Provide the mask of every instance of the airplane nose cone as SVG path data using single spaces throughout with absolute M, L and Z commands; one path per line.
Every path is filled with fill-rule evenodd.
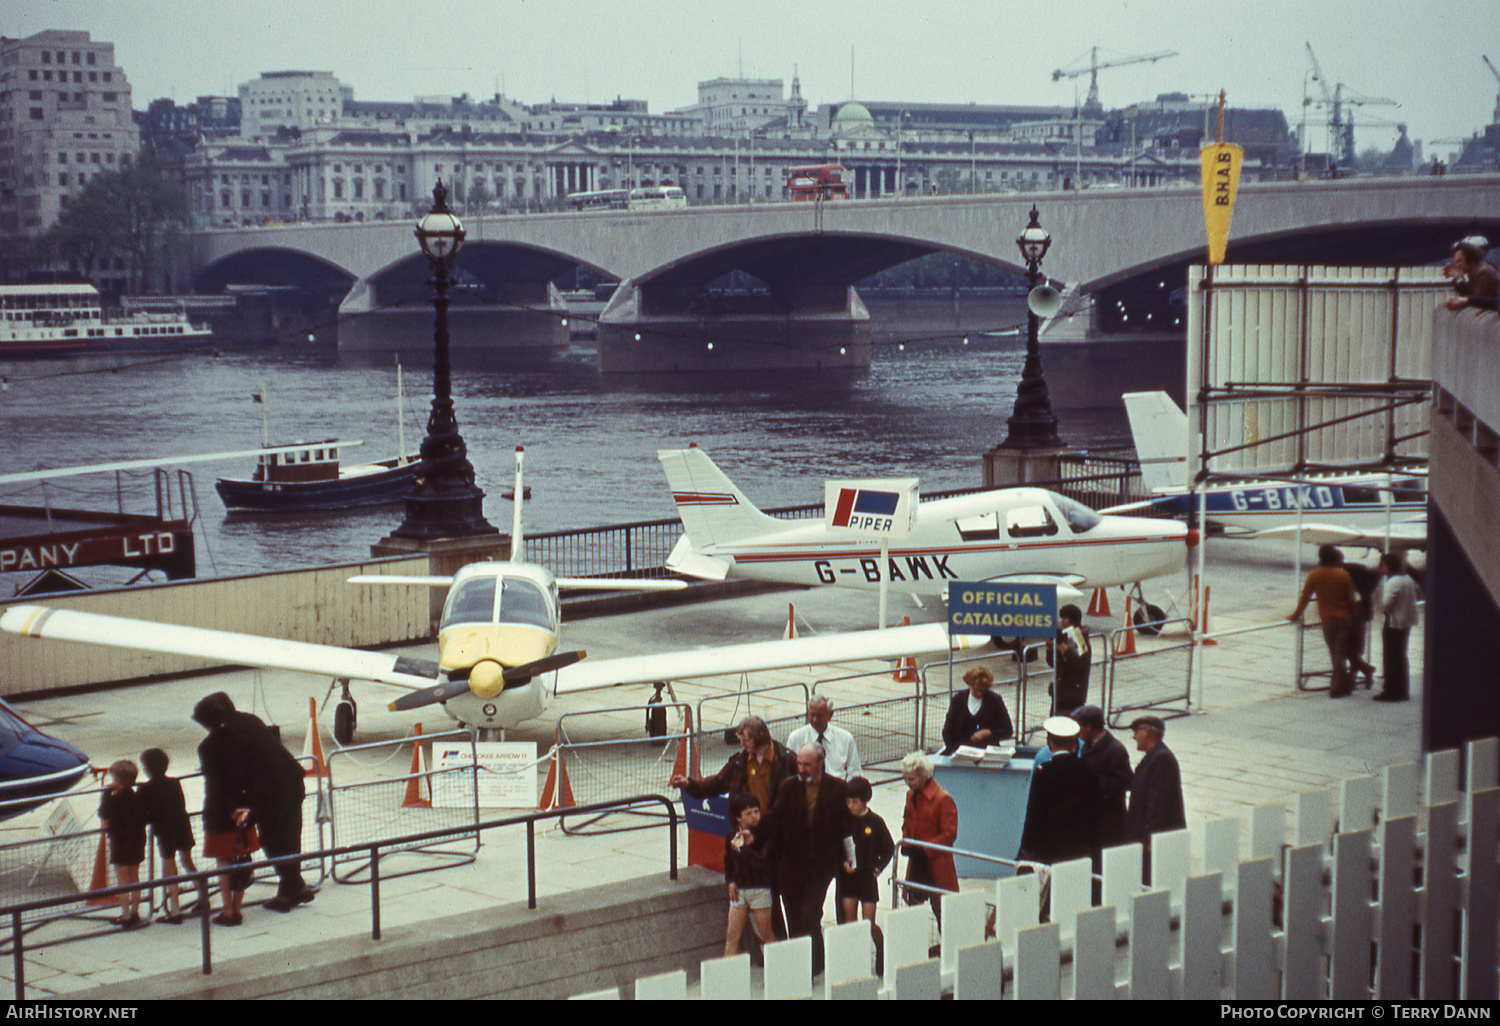
M 475 664 L 470 673 L 469 684 L 470 691 L 477 697 L 484 699 L 492 698 L 503 690 L 504 683 L 502 666 L 494 660 L 484 659 Z
M 1190 549 L 1198 545 L 1200 541 L 1200 534 L 1196 528 L 1190 528 L 1186 534 L 1186 544 Z

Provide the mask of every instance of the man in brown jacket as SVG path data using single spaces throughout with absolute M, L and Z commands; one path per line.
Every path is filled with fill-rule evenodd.
M 785 909 L 789 937 L 809 936 L 812 941 L 813 975 L 822 974 L 824 963 L 822 920 L 828 888 L 845 861 L 843 840 L 847 833 L 848 810 L 844 798 L 845 782 L 824 772 L 824 751 L 815 744 L 805 744 L 796 754 L 797 777 L 781 782 L 769 818 L 778 890 Z
M 1332 677 L 1329 698 L 1342 698 L 1352 693 L 1353 687 L 1350 665 L 1354 635 L 1354 617 L 1359 598 L 1352 579 L 1342 565 L 1342 553 L 1333 544 L 1325 544 L 1319 548 L 1319 566 L 1309 573 L 1297 605 L 1289 620 L 1299 623 L 1310 600 L 1315 596 L 1320 621 L 1332 664 Z

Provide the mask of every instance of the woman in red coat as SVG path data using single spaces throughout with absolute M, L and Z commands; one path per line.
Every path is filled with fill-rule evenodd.
M 951 796 L 932 779 L 933 765 L 924 753 L 914 751 L 902 760 L 902 774 L 908 788 L 903 819 L 903 839 L 923 841 L 950 847 L 955 846 L 958 830 L 958 816 L 956 804 Z M 902 846 L 908 861 L 906 880 L 956 893 L 959 889 L 953 855 L 916 846 Z M 940 921 L 941 894 L 923 890 L 907 889 L 907 904 L 916 904 L 923 900 L 930 900 L 934 913 Z

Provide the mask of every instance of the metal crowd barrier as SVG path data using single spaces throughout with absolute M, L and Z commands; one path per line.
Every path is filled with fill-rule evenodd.
M 331 844 L 335 847 L 354 846 L 398 834 L 470 827 L 470 834 L 453 834 L 442 845 L 387 849 L 386 855 L 401 853 L 424 858 L 417 866 L 387 876 L 399 876 L 470 863 L 477 858 L 479 839 L 475 826 L 479 820 L 478 777 L 479 769 L 473 733 L 458 730 L 340 748 L 327 757 L 328 775 L 320 793 L 324 797 L 323 814 L 331 829 Z M 410 742 L 417 744 L 456 745 L 468 748 L 469 761 L 440 770 L 429 756 L 419 771 L 398 776 L 339 783 L 343 765 L 359 762 L 357 756 L 386 754 Z M 348 856 L 331 862 L 330 874 L 339 883 L 362 882 L 367 865 Z
M 688 750 L 693 740 L 691 706 L 682 702 L 665 702 L 563 714 L 558 720 L 555 756 L 559 765 L 564 766 L 574 802 L 587 806 L 608 803 L 620 794 L 643 793 L 651 788 L 666 790 L 677 765 L 685 771 L 691 764 Z M 635 714 L 644 728 L 645 717 L 658 710 L 665 716 L 667 710 L 677 710 L 679 727 L 659 736 L 640 735 L 593 741 L 572 740 L 568 729 L 590 717 Z M 603 814 L 570 824 L 565 817 L 558 822 L 565 834 L 574 834 L 604 818 Z M 624 830 L 657 825 L 662 818 L 655 810 L 637 810 L 628 814 L 650 818 L 650 822 L 613 829 Z
M 0 844 L 0 905 L 54 898 L 62 904 L 32 911 L 28 919 L 28 928 L 46 920 L 118 912 L 115 903 L 98 901 L 98 891 L 78 886 L 78 878 L 85 875 L 91 882 L 99 864 L 103 867 L 109 881 L 113 876 L 101 847 L 106 843 L 101 828 L 95 828 Z M 322 846 L 323 808 L 318 787 L 312 784 L 304 801 L 301 847 L 315 850 Z M 57 802 L 82 801 L 88 814 L 97 808 L 102 788 L 95 787 L 62 795 Z M 159 851 L 154 832 L 148 828 L 143 878 L 154 878 L 157 874 Z M 141 898 L 148 912 L 154 914 L 165 909 L 165 894 L 140 884 Z M 193 825 L 195 860 L 204 860 L 201 850 L 205 838 L 201 812 L 191 812 L 189 818 Z M 315 869 L 314 885 L 321 883 L 327 873 L 321 863 Z M 182 781 L 202 778 L 200 772 L 174 778 Z M 252 885 L 272 878 L 263 873 L 252 879 Z M 311 759 L 299 759 L 306 769 L 311 767 Z
M 1153 647 L 1146 651 L 1125 655 L 1118 654 L 1126 632 L 1140 630 L 1139 624 L 1112 630 L 1108 638 L 1108 656 L 1103 708 L 1108 726 L 1117 730 L 1126 724 L 1125 713 L 1148 712 L 1165 720 L 1190 715 L 1194 674 L 1194 656 L 1200 644 L 1192 632 L 1193 624 L 1189 618 L 1158 620 L 1145 625 L 1157 629 L 1157 638 L 1168 626 L 1183 625 L 1187 630 L 1187 638 L 1179 643 Z
M 666 807 L 669 822 L 668 841 L 669 879 L 678 879 L 677 825 L 678 816 L 674 800 L 660 794 L 642 794 L 603 804 L 563 810 L 540 811 L 458 827 L 428 831 L 344 846 L 321 848 L 286 857 L 255 862 L 245 867 L 254 872 L 273 871 L 276 865 L 295 859 L 303 861 L 346 861 L 353 857 L 370 865 L 371 940 L 381 940 L 380 907 L 381 857 L 387 851 L 403 852 L 422 848 L 446 839 L 509 826 L 525 825 L 527 832 L 528 909 L 537 908 L 535 824 L 573 813 L 583 814 L 652 803 Z M 25 972 L 24 923 L 28 915 L 78 902 L 79 895 L 0 905 L 0 917 L 9 918 L 16 1001 L 25 999 Z M 110 898 L 132 890 L 143 890 L 175 883 L 204 893 L 221 871 L 218 867 L 161 879 L 144 879 L 135 884 L 93 890 L 92 896 Z M 203 975 L 212 973 L 210 917 L 211 911 L 206 900 L 198 913 Z

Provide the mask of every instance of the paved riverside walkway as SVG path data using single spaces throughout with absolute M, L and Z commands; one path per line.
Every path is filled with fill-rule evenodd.
M 1420 761 L 1421 629 L 1412 636 L 1413 701 L 1403 704 L 1373 703 L 1365 690 L 1340 701 L 1293 687 L 1295 630 L 1284 622 L 1297 593 L 1290 545 L 1213 540 L 1209 546 L 1210 628 L 1226 635 L 1206 652 L 1206 675 L 1194 683 L 1193 714 L 1168 721 L 1166 740 L 1182 765 L 1190 827 L 1401 763 Z M 212 691 L 227 690 L 240 706 L 281 725 L 289 748 L 300 753 L 306 729 L 308 696 L 322 700 L 327 680 L 280 672 L 230 671 L 152 684 L 20 702 L 19 711 L 40 727 L 82 747 L 99 766 L 156 745 L 170 753 L 173 775 L 195 772 L 202 731 L 188 718 L 195 700 Z M 581 621 L 564 628 L 564 645 L 598 657 L 780 637 L 792 602 L 800 633 L 861 629 L 875 625 L 875 594 L 831 589 L 780 592 Z M 93 917 L 40 926 L 26 935 L 27 997 L 107 997 L 107 985 L 201 965 L 198 927 L 155 924 L 127 935 L 103 921 L 116 911 L 108 907 Z M 513 828 L 487 835 L 474 863 L 381 881 L 383 928 L 525 900 L 525 835 Z M 215 976 L 231 978 L 237 958 L 281 951 L 288 967 L 299 965 L 299 948 L 337 937 L 369 936 L 369 887 L 323 881 L 316 902 L 283 916 L 248 905 L 242 927 L 212 929 Z M 569 835 L 551 825 L 538 835 L 539 911 L 545 916 L 548 895 L 666 870 L 666 827 Z M 508 740 L 534 740 L 542 753 L 553 743 L 555 715 L 641 704 L 650 689 L 612 689 L 556 700 L 546 717 L 511 733 Z M 410 732 L 414 715 L 386 712 L 387 690 L 355 684 L 361 710 L 357 742 L 398 741 Z M 827 688 L 838 705 L 912 693 L 885 675 Z M 640 712 L 577 717 L 577 737 L 640 736 Z M 904 792 L 899 783 L 878 786 L 872 805 L 898 832 Z M 1182 577 L 1147 583 L 1147 596 L 1158 606 L 1187 605 Z M 361 772 L 372 776 L 404 774 L 410 757 L 408 748 L 393 757 L 364 755 Z M 38 836 L 46 811 L 0 824 L 0 843 Z M 735 691 L 741 681 L 729 678 L 675 687 L 679 701 Z M 925 610 L 893 595 L 893 619 L 933 620 L 941 615 L 941 602 L 925 599 Z M 840 669 L 756 675 L 749 686 L 841 676 Z M 1327 666 L 1321 636 L 1314 628 L 1305 634 L 1308 666 Z M 78 818 L 90 823 L 97 799 L 88 793 L 70 800 Z M 1117 591 L 1111 595 L 1115 623 L 1089 618 L 1091 631 L 1117 626 L 1123 612 Z M 1141 639 L 1141 653 L 1183 641 L 1169 631 L 1159 640 Z M 422 723 L 427 734 L 442 730 L 448 721 L 430 711 Z M 12 987 L 12 960 L 0 957 L 0 987 Z M 751 711 L 770 717 L 788 711 L 757 700 Z M 331 711 L 320 720 L 325 746 L 331 747 Z M 1096 664 L 1090 698 L 1099 702 L 1101 673 Z M 271 897 L 272 888 L 257 884 L 249 900 Z M 189 781 L 189 808 L 195 809 L 202 793 Z M 1176 672 L 1174 662 L 1161 660 L 1162 677 Z M 431 656 L 432 645 L 412 649 Z M 685 831 L 678 849 L 686 859 Z

